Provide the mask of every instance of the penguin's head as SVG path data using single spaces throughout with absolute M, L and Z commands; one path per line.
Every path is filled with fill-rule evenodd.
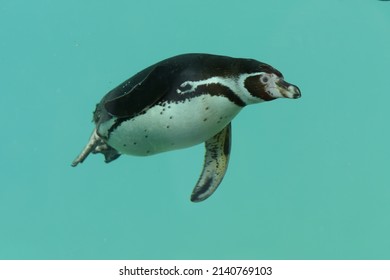
M 285 81 L 283 75 L 279 71 L 268 65 L 263 65 L 262 70 L 258 72 L 247 74 L 244 80 L 244 85 L 246 89 L 247 89 L 251 96 L 262 101 L 268 101 L 273 100 L 277 98 L 285 98 L 296 99 L 301 97 L 300 89 L 296 86 Z

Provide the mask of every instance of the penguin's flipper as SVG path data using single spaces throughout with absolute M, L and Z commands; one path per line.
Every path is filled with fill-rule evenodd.
M 168 76 L 171 74 L 169 67 L 161 65 L 155 67 L 147 73 L 142 80 L 129 90 L 125 87 L 121 88 L 119 86 L 116 90 L 123 91 L 120 96 L 105 102 L 104 105 L 105 110 L 112 116 L 119 118 L 123 118 L 132 117 L 140 113 L 154 104 L 168 92 L 170 88 L 170 80 Z
M 221 182 L 227 170 L 230 153 L 231 145 L 231 123 L 229 123 L 224 129 L 214 136 L 205 142 L 206 153 L 205 154 L 205 159 L 202 172 L 198 181 L 192 193 L 191 198 L 191 202 L 199 202 L 204 200 L 211 196 L 217 188 Z

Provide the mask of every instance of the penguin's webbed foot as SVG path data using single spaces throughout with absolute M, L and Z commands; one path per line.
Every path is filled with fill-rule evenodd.
M 103 143 L 96 146 L 95 149 L 91 152 L 94 154 L 100 153 L 104 155 L 106 164 L 107 163 L 111 163 L 110 162 L 116 159 L 120 156 L 120 153 L 116 150 L 110 146 L 103 142 Z
M 105 157 L 105 162 L 108 163 L 118 158 L 120 155 L 115 149 L 107 145 L 99 135 L 97 133 L 95 128 L 87 144 L 83 150 L 76 159 L 72 162 L 71 166 L 74 167 L 81 163 L 87 158 L 90 153 L 96 154 L 97 153 L 102 153 Z

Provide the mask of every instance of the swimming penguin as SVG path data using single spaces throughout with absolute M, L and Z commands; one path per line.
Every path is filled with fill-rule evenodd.
M 183 54 L 163 60 L 139 72 L 106 94 L 96 106 L 93 116 L 93 120 L 96 126 L 86 146 L 79 156 L 73 161 L 72 166 L 82 163 L 90 153 L 102 153 L 107 163 L 116 159 L 122 154 L 146 156 L 177 149 L 185 148 L 205 142 L 205 159 L 202 172 L 191 196 L 191 201 L 196 202 L 205 200 L 217 189 L 223 178 L 228 165 L 231 143 L 231 120 L 247 105 L 282 98 L 299 98 L 302 94 L 297 86 L 287 83 L 280 72 L 271 66 L 255 60 L 207 54 Z

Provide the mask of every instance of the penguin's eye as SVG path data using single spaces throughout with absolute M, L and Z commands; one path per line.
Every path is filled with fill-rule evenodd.
M 264 84 L 265 84 L 269 81 L 268 77 L 264 76 L 261 76 L 260 81 Z

